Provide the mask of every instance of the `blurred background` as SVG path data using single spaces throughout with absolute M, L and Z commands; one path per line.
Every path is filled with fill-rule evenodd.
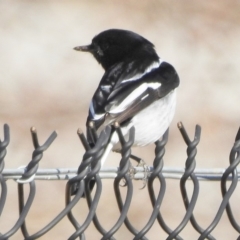
M 90 43 L 92 38 L 101 31 L 112 28 L 128 29 L 138 33 L 153 42 L 160 57 L 173 64 L 178 72 L 181 82 L 178 92 L 177 110 L 170 131 L 169 142 L 166 148 L 165 166 L 174 167 L 184 167 L 186 156 L 186 148 L 177 128 L 177 122 L 182 121 L 192 138 L 196 123 L 202 126 L 202 136 L 198 149 L 197 168 L 227 168 L 229 159 L 229 153 L 239 126 L 240 78 L 240 14 L 240 2 L 231 0 L 195 1 L 188 0 L 176 1 L 132 1 L 102 1 L 92 0 L 48 1 L 44 0 L 28 1 L 1 0 L 0 5 L 0 78 L 1 83 L 0 106 L 0 136 L 4 136 L 2 128 L 4 123 L 10 124 L 11 138 L 5 165 L 6 168 L 16 168 L 29 162 L 33 148 L 29 129 L 34 125 L 38 131 L 40 143 L 44 142 L 54 129 L 58 131 L 58 137 L 46 152 L 40 164 L 40 168 L 77 168 L 81 161 L 84 150 L 77 136 L 76 132 L 79 127 L 85 130 L 85 121 L 90 100 L 104 72 L 91 55 L 74 51 L 73 47 Z M 42 228 L 56 216 L 64 208 L 65 181 L 38 181 L 36 197 L 27 219 L 27 225 L 31 234 Z M 221 202 L 220 182 L 201 182 L 199 199 L 194 211 L 198 223 L 205 228 L 211 223 Z M 179 189 L 179 181 L 168 179 L 166 195 L 160 208 L 166 223 L 173 229 L 177 227 L 185 213 Z M 151 206 L 146 188 L 141 191 L 142 182 L 134 181 L 134 196 L 128 217 L 139 229 L 147 223 L 151 213 Z M 112 180 L 103 180 L 103 192 L 97 213 L 105 228 L 110 229 L 118 218 L 119 214 L 113 192 Z M 0 222 L 0 232 L 5 233 L 15 224 L 18 215 L 17 200 L 17 185 L 12 181 L 8 181 L 8 198 Z M 56 227 L 39 239 L 67 239 L 74 230 L 65 217 Z M 236 239 L 238 235 L 232 228 L 225 214 L 212 234 L 218 239 Z M 134 149 L 134 153 L 141 157 L 150 165 L 152 165 L 154 145 L 141 149 Z M 80 201 L 74 209 L 74 214 L 79 217 L 79 223 L 85 220 L 88 211 L 85 201 Z M 147 234 L 148 239 L 165 239 L 166 235 L 156 223 Z M 235 216 L 240 222 L 239 203 L 240 202 L 239 186 L 231 199 Z M 180 235 L 185 239 L 197 239 L 198 235 L 189 223 Z M 116 239 L 132 239 L 133 237 L 123 225 L 115 235 Z M 100 235 L 91 224 L 86 233 L 86 239 L 100 239 Z M 105 166 L 118 166 L 119 156 L 112 153 Z M 22 239 L 19 231 L 12 239 Z M 189 181 L 189 195 L 193 186 Z

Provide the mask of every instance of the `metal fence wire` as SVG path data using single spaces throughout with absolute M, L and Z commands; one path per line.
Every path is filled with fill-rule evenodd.
M 195 157 L 197 153 L 197 146 L 200 140 L 201 130 L 200 126 L 196 124 L 195 133 L 192 141 L 181 122 L 177 124 L 183 138 L 187 146 L 187 158 L 184 169 L 176 169 L 163 168 L 163 158 L 168 137 L 168 130 L 161 139 L 155 143 L 155 158 L 153 162 L 153 166 L 145 168 L 141 167 L 137 167 L 133 169 L 129 159 L 135 157 L 131 155 L 131 149 L 134 139 L 134 129 L 130 129 L 130 136 L 128 140 L 125 140 L 119 127 L 115 126 L 122 146 L 121 155 L 121 160 L 118 168 L 111 168 L 101 169 L 100 160 L 108 143 L 111 132 L 111 127 L 107 127 L 96 139 L 96 145 L 91 149 L 83 133 L 79 130 L 78 135 L 86 151 L 78 168 L 79 169 L 39 169 L 39 163 L 43 156 L 43 152 L 46 151 L 57 136 L 56 131 L 51 134 L 44 144 L 39 144 L 37 132 L 35 128 L 31 128 L 31 132 L 34 149 L 32 155 L 32 159 L 25 168 L 13 169 L 4 169 L 4 158 L 6 154 L 6 149 L 10 140 L 9 126 L 5 123 L 4 128 L 4 140 L 0 142 L 0 180 L 1 186 L 0 209 L 0 216 L 1 216 L 6 202 L 8 186 L 6 179 L 15 179 L 18 185 L 19 216 L 16 222 L 10 230 L 6 232 L 0 232 L 0 240 L 5 240 L 11 238 L 20 228 L 24 239 L 29 240 L 36 239 L 44 235 L 61 221 L 66 215 L 76 230 L 69 236 L 69 240 L 78 239 L 86 239 L 84 232 L 92 222 L 97 230 L 102 236 L 102 240 L 115 239 L 114 235 L 123 224 L 131 232 L 134 240 L 140 239 L 147 240 L 146 234 L 151 228 L 156 220 L 160 226 L 168 235 L 167 240 L 173 239 L 182 240 L 181 232 L 189 222 L 195 230 L 199 233 L 199 240 L 207 239 L 211 240 L 215 239 L 212 232 L 219 222 L 225 210 L 233 229 L 240 235 L 240 226 L 235 217 L 229 201 L 237 185 L 239 177 L 237 167 L 240 161 L 240 129 L 239 129 L 233 146 L 230 153 L 228 168 L 221 171 L 197 171 L 196 166 Z M 51 222 L 34 234 L 29 234 L 28 228 L 26 222 L 27 217 L 34 200 L 36 191 L 35 182 L 39 179 L 66 179 L 65 202 L 65 207 Z M 199 196 L 199 180 L 203 179 L 208 180 L 219 180 L 221 183 L 222 200 L 215 216 L 211 223 L 207 228 L 203 228 L 198 222 L 194 215 L 193 211 Z M 161 204 L 164 198 L 166 189 L 166 178 L 180 178 L 180 189 L 186 212 L 183 218 L 179 224 L 175 229 L 171 229 L 167 224 L 164 219 L 161 212 Z M 149 219 L 146 224 L 142 229 L 136 229 L 128 217 L 128 213 L 131 206 L 131 202 L 133 195 L 133 187 L 132 178 L 137 179 L 145 177 L 147 171 L 147 176 L 146 185 L 152 205 L 152 212 Z M 113 183 L 115 195 L 119 210 L 119 217 L 116 222 L 112 224 L 112 228 L 107 230 L 103 227 L 98 218 L 96 212 L 102 191 L 102 178 L 111 177 L 115 179 Z M 74 215 L 72 211 L 73 207 L 81 200 L 87 202 L 89 209 L 86 219 L 80 223 Z M 192 181 L 193 187 L 191 196 L 187 193 L 186 186 L 186 181 Z M 91 193 L 89 185 L 93 178 L 96 182 L 96 191 Z M 120 190 L 123 180 L 127 195 L 123 198 Z M 158 193 L 153 187 L 153 181 L 158 181 L 160 186 Z M 24 186 L 29 185 L 28 193 L 24 192 Z M 93 127 L 92 134 L 96 135 Z M 26 201 L 23 197 L 27 195 Z M 240 236 L 236 239 L 240 240 Z M 82 197 L 84 193 L 85 198 Z

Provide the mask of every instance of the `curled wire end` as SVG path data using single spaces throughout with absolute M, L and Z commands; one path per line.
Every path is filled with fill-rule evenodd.
M 57 131 L 53 131 L 49 138 L 50 140 L 51 138 L 49 145 L 54 141 L 58 134 L 58 132 Z
M 30 129 L 31 133 L 37 133 L 37 130 L 33 125 Z
M 39 147 L 39 145 L 37 133 L 37 130 L 33 125 L 30 129 L 30 130 L 32 137 L 33 144 L 35 148 Z
M 113 124 L 115 128 L 119 128 L 120 126 L 118 122 L 114 122 L 114 124 Z
M 187 145 L 191 142 L 188 135 L 182 122 L 178 122 L 177 125 L 182 136 L 184 140 Z
M 82 144 L 84 147 L 86 151 L 91 149 L 87 140 L 81 128 L 78 128 L 77 133 L 78 137 L 79 135 L 80 140 L 82 143 Z
M 80 135 L 84 134 L 83 133 L 82 129 L 80 128 L 77 129 L 77 134 Z
M 88 124 L 90 128 L 93 128 L 91 129 L 95 128 L 95 125 L 93 121 L 89 121 L 89 124 Z
M 177 123 L 177 128 L 178 126 L 179 130 L 183 128 L 183 125 L 181 121 Z

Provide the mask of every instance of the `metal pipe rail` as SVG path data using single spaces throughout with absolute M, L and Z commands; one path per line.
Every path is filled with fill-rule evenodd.
M 34 180 L 65 180 L 73 178 L 77 175 L 77 168 L 55 168 L 49 169 L 51 168 L 42 169 L 44 168 L 40 168 L 35 172 Z M 194 172 L 196 176 L 199 181 L 220 181 L 223 174 L 226 170 L 225 168 L 216 168 L 212 169 L 202 168 L 195 168 Z M 185 170 L 184 168 L 163 167 L 162 172 L 165 179 L 181 179 L 182 175 L 184 174 Z M 25 168 L 20 168 L 16 169 L 4 169 L 2 173 L 5 180 L 17 180 L 21 178 L 25 171 Z M 104 167 L 99 170 L 99 175 L 101 179 L 115 179 L 118 173 L 119 167 Z M 132 179 L 136 180 L 140 180 L 144 177 L 146 169 L 142 167 L 134 167 L 134 174 Z M 153 171 L 153 167 L 149 166 L 147 171 L 150 175 Z M 238 175 L 238 179 L 240 182 L 240 168 L 237 168 Z M 230 174 L 227 180 L 230 181 L 232 180 L 232 175 Z

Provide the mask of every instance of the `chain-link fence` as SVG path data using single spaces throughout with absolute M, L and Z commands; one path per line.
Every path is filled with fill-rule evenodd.
M 187 146 L 187 160 L 183 169 L 171 168 L 163 168 L 163 158 L 168 137 L 168 132 L 166 132 L 161 140 L 155 143 L 155 158 L 152 167 L 137 167 L 133 168 L 129 158 L 139 161 L 140 159 L 131 154 L 131 149 L 134 139 L 134 128 L 130 130 L 129 139 L 125 141 L 120 129 L 116 127 L 122 147 L 121 154 L 121 160 L 118 168 L 101 168 L 100 160 L 103 155 L 111 134 L 111 127 L 108 127 L 97 137 L 93 128 L 92 133 L 96 139 L 96 145 L 91 149 L 83 133 L 79 130 L 78 135 L 86 151 L 83 156 L 82 161 L 78 169 L 39 169 L 39 162 L 43 156 L 43 152 L 48 148 L 57 136 L 56 132 L 52 133 L 43 145 L 39 145 L 36 129 L 32 127 L 31 131 L 33 144 L 35 149 L 32 154 L 32 159 L 25 168 L 13 169 L 4 169 L 4 158 L 6 154 L 6 149 L 10 140 L 9 126 L 4 124 L 4 140 L 0 142 L 0 180 L 1 186 L 0 209 L 1 216 L 6 202 L 8 188 L 6 179 L 15 179 L 18 185 L 19 217 L 13 226 L 9 231 L 5 232 L 0 231 L 0 240 L 10 239 L 20 228 L 24 239 L 28 240 L 32 239 L 36 239 L 44 235 L 55 226 L 66 216 L 74 227 L 75 231 L 69 236 L 69 240 L 78 239 L 87 239 L 84 234 L 90 223 L 94 224 L 96 230 L 102 235 L 102 239 L 115 239 L 114 235 L 120 228 L 123 224 L 131 232 L 133 240 L 140 239 L 148 239 L 146 235 L 156 221 L 163 230 L 168 234 L 167 240 L 174 239 L 180 240 L 184 238 L 180 234 L 189 222 L 199 235 L 198 240 L 208 239 L 211 240 L 216 239 L 212 232 L 219 222 L 225 210 L 232 227 L 240 235 L 240 227 L 235 217 L 229 200 L 236 188 L 239 179 L 237 167 L 240 161 L 240 129 L 237 133 L 234 144 L 231 150 L 229 160 L 229 166 L 227 169 L 211 170 L 212 169 L 203 170 L 195 169 L 196 164 L 195 159 L 197 152 L 197 146 L 200 140 L 201 130 L 200 126 L 196 125 L 195 134 L 192 141 L 181 122 L 178 127 Z M 35 180 L 39 179 L 64 179 L 67 181 L 65 195 L 65 207 L 51 222 L 34 234 L 29 234 L 28 228 L 26 222 L 27 217 L 33 203 L 36 191 Z M 199 180 L 217 180 L 221 182 L 222 201 L 214 218 L 211 223 L 207 228 L 202 227 L 195 216 L 193 211 L 199 196 Z M 165 195 L 167 178 L 171 178 L 180 179 L 180 189 L 183 201 L 186 211 L 184 216 L 175 229 L 171 229 L 163 218 L 161 211 L 161 205 Z M 152 211 L 146 225 L 140 229 L 136 229 L 128 217 L 128 213 L 131 207 L 131 201 L 133 197 L 133 179 L 145 179 L 152 207 Z M 102 192 L 102 178 L 113 178 L 114 191 L 120 213 L 117 221 L 112 223 L 112 229 L 104 229 L 103 225 L 99 219 L 96 212 Z M 84 221 L 80 223 L 72 211 L 73 207 L 78 203 L 80 199 L 86 200 L 89 208 L 88 213 Z M 191 196 L 187 193 L 186 186 L 187 181 L 192 181 L 193 189 Z M 93 179 L 96 181 L 94 194 L 90 192 L 90 186 Z M 159 191 L 156 192 L 153 186 L 153 181 L 158 181 L 160 186 Z M 126 190 L 126 194 L 123 198 L 120 189 L 124 185 Z M 30 189 L 27 194 L 24 190 L 25 184 L 28 184 Z M 26 200 L 23 198 L 27 195 Z

